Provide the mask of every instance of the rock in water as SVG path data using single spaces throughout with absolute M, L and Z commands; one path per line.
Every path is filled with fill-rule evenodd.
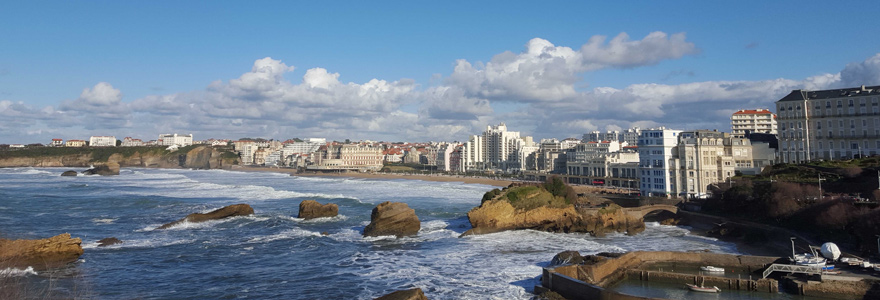
M 62 173 L 61 176 L 76 176 L 79 174 L 76 171 L 70 170 Z
M 305 200 L 300 203 L 299 207 L 299 211 L 298 218 L 310 219 L 324 217 L 333 217 L 338 215 L 338 205 L 330 203 L 322 205 L 318 202 L 314 200 Z
M 83 254 L 80 238 L 71 238 L 70 233 L 65 233 L 47 239 L 31 240 L 14 240 L 0 239 L 0 266 L 24 269 L 30 266 L 36 269 L 45 269 L 59 267 L 75 261 Z
M 386 201 L 375 207 L 372 211 L 371 218 L 371 222 L 364 230 L 364 236 L 379 236 L 394 235 L 398 237 L 416 235 L 420 229 L 420 222 L 413 209 L 409 208 L 407 204 L 403 203 Z
M 247 204 L 235 204 L 218 209 L 205 214 L 199 213 L 194 213 L 189 215 L 182 219 L 158 227 L 157 229 L 166 229 L 175 225 L 185 222 L 195 223 L 237 216 L 245 216 L 254 214 L 254 210 Z
M 124 243 L 122 241 L 114 237 L 109 237 L 111 238 L 105 238 L 98 241 L 98 247 L 103 247 L 112 245 Z
M 119 175 L 120 169 L 120 165 L 115 162 L 109 162 L 106 164 L 97 166 L 91 169 L 89 169 L 83 172 L 84 175 L 100 175 L 104 176 L 115 175 Z
M 374 299 L 375 300 L 428 300 L 428 299 L 420 288 L 415 288 L 413 289 L 396 291 Z
M 565 251 L 561 252 L 554 256 L 550 263 L 550 266 L 555 266 L 573 264 L 582 264 L 584 261 L 584 257 L 577 251 Z

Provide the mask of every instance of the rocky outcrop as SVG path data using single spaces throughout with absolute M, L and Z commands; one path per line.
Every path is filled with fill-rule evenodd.
M 216 220 L 231 217 L 253 215 L 255 210 L 246 204 L 236 204 L 228 206 L 206 213 L 193 213 L 179 220 L 158 227 L 157 229 L 165 229 L 186 222 L 193 223 L 197 223 L 212 220 Z
M 98 241 L 98 247 L 104 247 L 117 244 L 121 244 L 124 242 L 114 237 L 109 237 L 111 238 L 105 238 Z
M 76 171 L 70 170 L 62 173 L 61 176 L 76 176 L 79 174 Z
M 428 299 L 420 288 L 412 288 L 414 289 L 396 291 L 374 299 L 375 300 L 428 300 Z
M 83 254 L 80 238 L 71 238 L 70 234 L 65 233 L 47 239 L 31 240 L 14 240 L 0 239 L 0 266 L 7 268 L 11 267 L 23 269 L 30 266 L 36 269 L 43 269 L 59 267 L 75 261 Z
M 298 218 L 309 219 L 319 218 L 324 217 L 333 217 L 338 215 L 338 205 L 331 203 L 325 204 L 323 205 L 318 202 L 314 200 L 305 200 L 300 203 L 299 208 Z
M 467 231 L 462 235 L 481 234 L 490 233 L 508 230 L 529 229 L 552 232 L 582 232 L 589 233 L 595 236 L 603 236 L 609 232 L 623 232 L 632 235 L 642 232 L 645 228 L 644 222 L 640 219 L 630 218 L 620 207 L 588 211 L 578 211 L 572 204 L 558 209 L 544 206 L 526 210 L 514 208 L 509 201 L 501 199 L 487 201 L 467 213 L 472 229 Z
M 104 176 L 119 175 L 120 167 L 119 162 L 111 161 L 106 164 L 97 166 L 93 168 L 87 170 L 82 173 L 85 175 L 99 175 Z
M 363 236 L 381 236 L 394 235 L 398 237 L 416 235 L 420 229 L 420 222 L 413 209 L 409 208 L 407 204 L 396 202 L 383 202 L 373 209 L 371 215 L 371 221 L 369 225 L 365 227 Z

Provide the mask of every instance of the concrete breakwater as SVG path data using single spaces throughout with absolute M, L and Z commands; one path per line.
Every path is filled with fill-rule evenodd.
M 654 263 L 668 262 L 687 263 L 699 265 L 709 265 L 742 269 L 760 270 L 781 259 L 776 257 L 736 255 L 710 253 L 672 252 L 665 251 L 657 252 L 635 251 L 623 254 L 603 254 L 585 257 L 585 264 L 552 267 L 544 269 L 540 288 L 536 286 L 536 291 L 551 290 L 569 299 L 651 299 L 643 297 L 625 295 L 607 290 L 605 288 L 628 277 L 648 281 L 702 284 L 709 286 L 717 286 L 726 289 L 772 292 L 778 292 L 778 280 L 768 278 L 746 279 L 676 273 L 672 272 L 652 271 L 641 269 L 646 265 Z

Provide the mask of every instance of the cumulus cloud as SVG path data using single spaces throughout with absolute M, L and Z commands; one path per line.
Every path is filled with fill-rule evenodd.
M 865 85 L 869 86 L 874 85 L 880 85 L 880 52 L 862 62 L 848 64 L 840 73 L 840 86 L 845 87 L 851 87 Z
M 606 36 L 594 36 L 578 50 L 562 46 L 557 46 L 547 40 L 535 38 L 526 43 L 524 52 L 517 54 L 508 51 L 494 56 L 491 61 L 483 65 L 479 63 L 475 65 L 465 60 L 457 60 L 453 73 L 447 78 L 446 83 L 463 89 L 469 96 L 485 98 L 495 101 L 519 101 L 526 102 L 559 101 L 574 97 L 577 93 L 574 84 L 581 80 L 580 73 L 607 68 L 630 68 L 656 64 L 663 60 L 680 58 L 685 55 L 694 54 L 698 52 L 694 44 L 686 41 L 685 33 L 678 33 L 670 36 L 662 32 L 652 32 L 641 40 L 630 40 L 626 33 L 622 33 L 606 43 Z

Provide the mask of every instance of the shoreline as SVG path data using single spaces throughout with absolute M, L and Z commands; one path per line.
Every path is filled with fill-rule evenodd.
M 480 184 L 498 187 L 508 187 L 513 181 L 509 180 L 501 180 L 488 178 L 474 177 L 439 175 L 409 174 L 379 173 L 358 173 L 354 172 L 340 173 L 299 173 L 294 169 L 263 167 L 236 167 L 225 170 L 248 172 L 272 172 L 289 174 L 290 176 L 313 177 L 344 177 L 374 179 L 394 179 L 417 180 L 439 182 L 460 182 L 468 184 Z

